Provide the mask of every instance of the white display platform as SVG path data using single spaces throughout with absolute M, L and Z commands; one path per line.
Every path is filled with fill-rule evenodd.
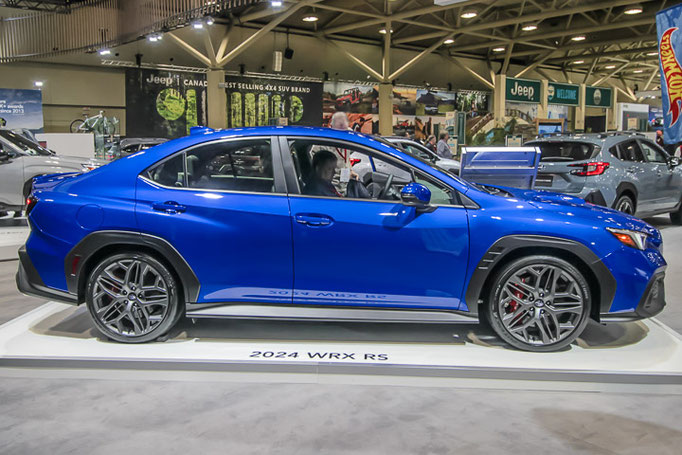
M 655 320 L 605 326 L 591 325 L 577 343 L 558 353 L 528 353 L 509 348 L 477 325 L 401 324 L 211 320 L 184 321 L 167 341 L 135 345 L 121 344 L 101 339 L 93 327 L 86 308 L 51 302 L 5 324 L 0 327 L 0 367 L 156 370 L 356 374 L 366 374 L 544 381 L 583 382 L 614 384 L 682 385 L 682 336 Z

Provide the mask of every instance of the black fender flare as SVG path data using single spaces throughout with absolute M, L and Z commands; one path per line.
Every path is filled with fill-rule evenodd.
M 68 292 L 78 296 L 78 302 L 83 303 L 84 297 L 79 291 L 82 285 L 87 278 L 84 272 L 92 265 L 89 261 L 105 248 L 116 246 L 141 246 L 152 250 L 161 256 L 176 272 L 181 282 L 184 292 L 185 303 L 197 302 L 201 285 L 196 275 L 182 255 L 167 241 L 159 237 L 137 232 L 127 231 L 98 231 L 85 236 L 65 257 L 64 268 Z
M 607 313 L 611 306 L 616 291 L 617 283 L 610 271 L 598 257 L 586 246 L 579 242 L 562 238 L 537 235 L 512 235 L 500 238 L 490 247 L 480 260 L 469 281 L 465 294 L 465 301 L 469 310 L 473 314 L 477 314 L 479 297 L 484 285 L 490 274 L 501 261 L 510 254 L 522 248 L 549 248 L 561 250 L 579 258 L 592 271 L 600 289 L 599 313 Z
M 635 211 L 638 204 L 638 192 L 634 184 L 627 182 L 621 182 L 616 189 L 616 197 L 613 203 L 614 208 L 618 199 L 626 190 L 630 192 L 634 195 L 635 200 L 633 201 L 635 205 Z

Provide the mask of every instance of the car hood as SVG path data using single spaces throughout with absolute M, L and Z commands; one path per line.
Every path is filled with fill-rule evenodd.
M 90 164 L 100 166 L 107 164 L 109 162 L 104 160 L 93 158 L 65 155 L 54 155 L 49 158 L 51 159 L 55 159 L 66 164 L 66 163 L 81 164 Z
M 593 204 L 574 196 L 549 191 L 527 190 L 499 186 L 495 187 L 509 193 L 512 197 L 523 200 L 539 210 L 560 211 L 567 208 L 575 216 L 579 216 L 591 222 L 595 225 L 645 232 L 657 241 L 662 237 L 657 229 L 640 219 L 613 209 Z

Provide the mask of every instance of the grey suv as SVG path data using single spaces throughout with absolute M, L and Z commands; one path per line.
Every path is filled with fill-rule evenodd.
M 642 218 L 669 212 L 673 223 L 682 224 L 680 205 L 682 198 L 682 169 L 678 168 L 679 159 L 669 155 L 660 147 L 641 134 L 625 133 L 558 135 L 529 141 L 526 146 L 537 146 L 543 151 L 535 185 L 537 189 L 545 189 L 577 196 L 596 204 L 613 208 Z
M 39 175 L 72 172 L 83 172 L 91 170 L 106 163 L 105 161 L 85 158 L 64 156 L 58 155 L 21 135 L 6 129 L 0 129 L 0 211 L 19 211 L 23 209 L 26 198 L 30 191 L 32 179 Z

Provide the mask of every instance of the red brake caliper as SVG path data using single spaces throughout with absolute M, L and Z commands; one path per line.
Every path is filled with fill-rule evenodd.
M 515 300 L 513 300 L 509 303 L 508 307 L 508 311 L 509 310 L 507 314 L 515 313 L 519 307 L 519 303 Z M 523 294 L 519 291 L 518 290 L 514 292 L 515 297 L 521 299 L 523 298 Z M 521 278 L 522 283 L 525 283 L 525 278 Z M 511 324 L 512 324 L 517 321 L 512 321 Z

